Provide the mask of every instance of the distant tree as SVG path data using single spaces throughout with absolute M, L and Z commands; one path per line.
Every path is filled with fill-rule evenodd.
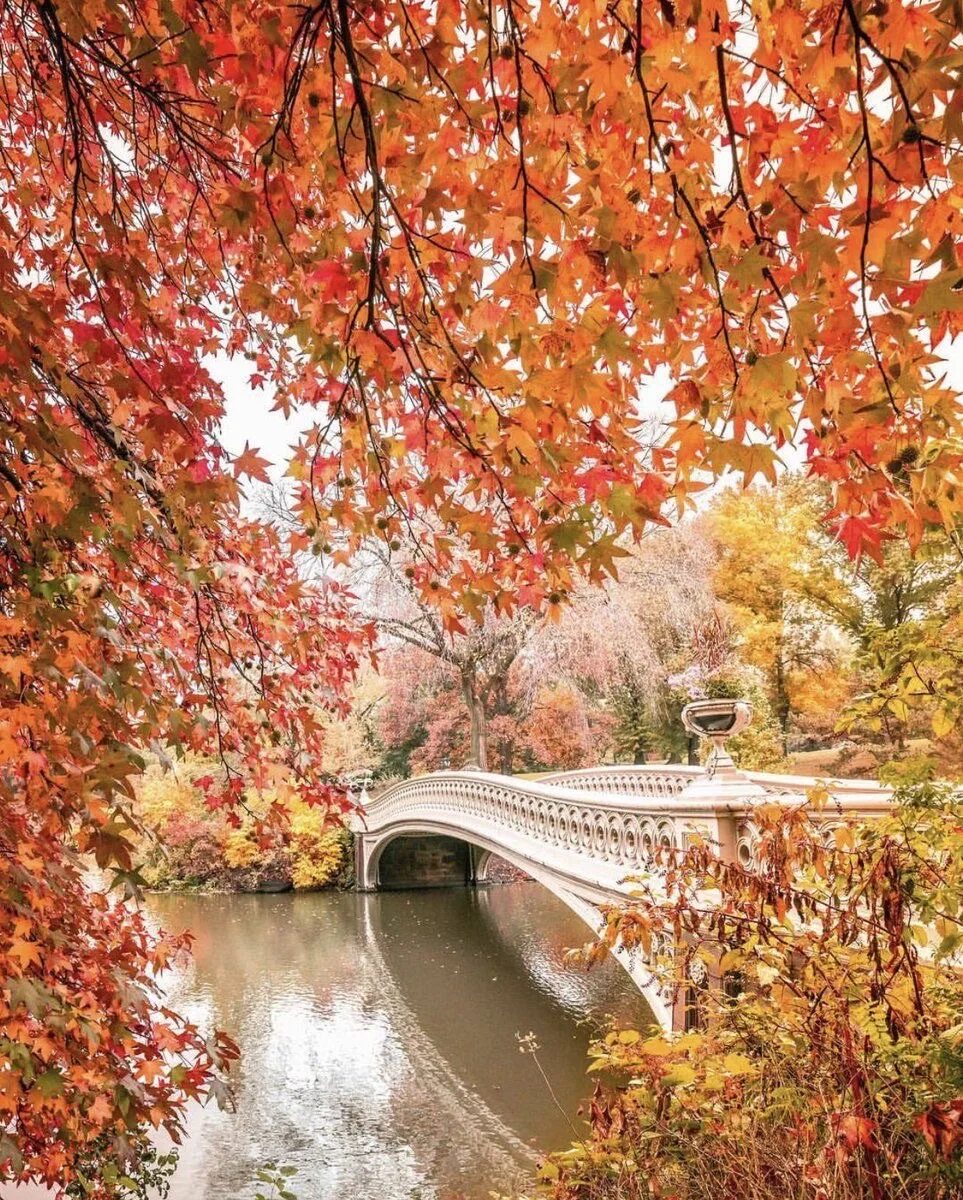
M 641 763 L 652 749 L 675 757 L 685 752 L 686 739 L 669 696 L 668 677 L 693 665 L 709 671 L 729 653 L 728 636 L 719 620 L 713 588 L 714 547 L 696 522 L 687 522 L 672 528 L 655 530 L 619 558 L 617 576 L 600 587 L 576 587 L 560 621 L 541 627 L 524 654 L 524 666 L 535 682 L 568 679 L 590 700 L 614 716 L 612 737 L 620 755 Z
M 594 720 L 583 695 L 572 685 L 563 682 L 553 687 L 538 688 L 524 728 L 524 743 L 539 766 L 557 769 L 571 769 L 603 761 L 611 736 L 611 722 L 597 716 Z
M 718 559 L 714 585 L 735 626 L 740 657 L 763 672 L 784 742 L 788 733 L 792 709 L 791 686 L 793 674 L 822 670 L 832 659 L 832 644 L 825 638 L 826 620 L 820 605 L 822 598 L 835 594 L 838 585 L 827 557 L 821 527 L 822 513 L 812 489 L 803 480 L 789 478 L 772 487 L 759 486 L 746 491 L 725 491 L 711 508 L 705 522 L 716 543 Z
M 334 713 L 322 713 L 319 718 L 324 730 L 323 767 L 328 775 L 345 782 L 374 768 L 377 756 L 375 744 L 377 715 L 384 702 L 385 694 L 385 681 L 370 662 L 364 666 L 350 688 L 347 698 L 347 711 Z
M 850 727 L 866 726 L 887 733 L 898 749 L 901 745 L 905 728 L 913 728 L 934 738 L 943 767 L 958 774 L 963 764 L 963 738 L 960 733 L 960 721 L 963 716 L 963 581 L 959 576 L 904 619 L 887 627 L 881 624 L 868 627 L 859 661 L 864 667 L 865 690 L 851 703 L 843 721 Z
M 821 611 L 849 637 L 855 648 L 852 690 L 861 694 L 845 723 L 854 728 L 867 721 L 870 730 L 879 730 L 893 747 L 902 748 L 909 732 L 925 732 L 936 711 L 948 712 L 955 692 L 955 671 L 933 677 L 934 658 L 944 657 L 948 631 L 954 627 L 958 582 L 963 559 L 957 546 L 949 539 L 927 534 L 915 550 L 898 541 L 881 546 L 875 557 L 865 556 L 853 564 L 844 548 L 825 531 L 822 538 L 824 554 L 833 565 L 833 585 L 813 598 Z M 907 676 L 906 688 L 899 686 L 900 676 Z M 941 721 L 937 716 L 937 725 L 944 734 Z
M 826 491 L 818 482 L 790 475 L 774 486 L 724 493 L 711 508 L 705 520 L 717 543 L 718 561 L 715 586 L 734 623 L 740 656 L 765 672 L 769 694 L 785 738 L 797 709 L 819 716 L 818 681 L 825 680 L 824 699 L 837 698 L 835 718 L 856 692 L 879 693 L 913 663 L 912 648 L 932 618 L 947 610 L 945 601 L 960 570 L 960 555 L 951 541 L 928 534 L 914 551 L 904 543 L 884 544 L 855 562 L 826 519 Z M 911 706 L 903 698 L 893 697 L 893 703 L 876 704 L 871 721 L 895 746 L 903 743 Z M 823 728 L 833 727 L 832 712 L 826 707 Z M 866 715 L 866 705 L 859 705 L 854 715 Z
M 473 620 L 446 622 L 442 610 L 425 600 L 410 579 L 410 563 L 389 546 L 372 539 L 353 571 L 352 584 L 360 599 L 360 606 L 379 631 L 387 647 L 408 646 L 419 653 L 409 662 L 396 654 L 392 660 L 393 671 L 424 672 L 431 659 L 440 679 L 454 681 L 468 720 L 469 735 L 467 754 L 482 770 L 489 766 L 488 724 L 491 717 L 509 711 L 507 692 L 510 671 L 530 639 L 538 619 L 532 610 L 521 610 L 503 617 L 490 605 L 484 605 Z M 452 755 L 459 752 L 457 740 L 450 747 Z M 454 697 L 449 691 L 448 702 L 449 709 Z

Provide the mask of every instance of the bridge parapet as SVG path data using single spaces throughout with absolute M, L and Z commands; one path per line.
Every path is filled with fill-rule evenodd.
M 657 798 L 678 796 L 692 782 L 706 773 L 700 766 L 686 766 L 669 764 L 603 766 L 566 771 L 540 776 L 539 782 L 550 785 L 560 785 L 574 790 L 599 793 Z
M 752 818 L 752 807 L 764 801 L 803 805 L 814 788 L 826 791 L 828 798 L 818 818 L 829 829 L 848 817 L 874 817 L 889 811 L 892 790 L 871 780 L 843 780 L 727 769 L 716 775 L 702 767 L 639 764 L 597 767 L 553 774 L 542 778 L 542 782 L 555 786 L 583 790 L 595 795 L 611 793 L 636 797 L 643 803 L 655 795 L 668 794 L 691 803 L 697 796 L 714 814 L 716 839 L 722 853 L 748 864 L 752 859 L 756 834 Z
M 708 778 L 704 767 L 661 764 L 637 764 L 592 767 L 554 773 L 540 777 L 540 782 L 588 792 L 644 797 L 682 795 L 694 782 Z M 891 795 L 891 789 L 870 780 L 846 780 L 749 771 L 739 772 L 734 776 L 762 789 L 767 796 L 802 801 L 814 787 L 825 786 L 831 798 L 831 805 L 834 810 L 869 815 L 887 810 Z
M 377 886 L 376 861 L 371 858 L 384 834 L 406 830 L 455 834 L 500 854 L 527 870 L 540 866 L 609 897 L 626 892 L 621 882 L 627 874 L 641 869 L 656 844 L 676 844 L 683 826 L 712 835 L 713 809 L 701 801 L 688 805 L 672 794 L 644 797 L 601 793 L 474 771 L 441 772 L 402 782 L 367 803 L 364 817 L 355 818 L 355 827 L 368 853 L 362 855 L 362 886 Z
M 644 870 L 656 845 L 683 846 L 694 834 L 714 842 L 745 859 L 751 856 L 753 806 L 769 800 L 803 803 L 808 791 L 822 781 L 812 778 L 736 772 L 715 781 L 703 768 L 662 766 L 606 767 L 557 774 L 534 781 L 476 771 L 440 772 L 401 782 L 367 803 L 365 815 L 355 819 L 355 829 L 372 850 L 383 834 L 404 827 L 484 839 L 481 844 L 516 861 L 521 858 L 599 886 L 625 893 L 620 881 L 628 874 Z M 831 799 L 823 813 L 828 824 L 848 814 L 870 815 L 887 811 L 889 790 L 860 780 L 826 783 Z M 362 886 L 376 887 L 375 861 L 365 858 Z

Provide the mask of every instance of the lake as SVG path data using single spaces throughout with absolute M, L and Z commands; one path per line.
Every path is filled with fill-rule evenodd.
M 241 1045 L 242 1059 L 235 1072 L 235 1112 L 195 1106 L 171 1193 L 172 1200 L 243 1200 L 254 1195 L 253 1174 L 268 1159 L 298 1168 L 292 1186 L 300 1200 L 474 1200 L 523 1184 L 539 1151 L 561 1148 L 585 1129 L 576 1111 L 592 1092 L 585 1051 L 592 1035 L 612 1018 L 637 1026 L 651 1020 L 641 998 L 614 960 L 586 972 L 564 964 L 565 950 L 588 940 L 588 930 L 562 903 L 535 883 L 520 882 L 479 889 L 267 895 L 152 895 L 147 902 L 154 921 L 173 932 L 188 927 L 196 936 L 194 960 L 171 971 L 165 983 L 170 1002 L 205 1028 L 224 1027 Z M 539 1049 L 534 1055 L 519 1048 L 531 1034 Z

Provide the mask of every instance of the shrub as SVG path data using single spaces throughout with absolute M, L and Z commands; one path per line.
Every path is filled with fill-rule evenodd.
M 137 793 L 134 810 L 142 828 L 143 877 L 153 887 L 206 886 L 222 890 L 255 889 L 269 879 L 274 884 L 288 882 L 297 890 L 344 884 L 351 869 L 350 836 L 324 809 L 307 805 L 296 792 L 263 794 L 247 793 L 243 799 L 248 813 L 240 824 L 206 805 L 197 780 L 216 771 L 216 766 L 207 760 L 188 756 L 172 769 L 162 770 L 159 763 L 149 769 Z M 276 813 L 288 819 L 263 828 L 261 820 L 277 800 Z
M 296 803 L 291 814 L 289 853 L 292 885 L 297 889 L 316 889 L 340 882 L 350 861 L 349 849 L 350 835 L 343 828 L 332 828 L 324 812 Z
M 245 826 L 239 829 L 233 829 L 228 832 L 221 847 L 224 860 L 228 867 L 239 869 L 251 867 L 258 862 L 260 855 L 259 849 L 253 837 L 250 826 Z
M 585 1142 L 547 1160 L 541 1172 L 545 1189 L 557 1200 L 709 1200 L 747 1195 L 760 1200 L 949 1200 L 963 1194 L 963 796 L 928 782 L 903 786 L 893 815 L 874 821 L 838 823 L 831 834 L 810 811 L 768 805 L 758 811 L 759 841 L 755 865 L 722 864 L 705 844 L 682 851 L 663 850 L 664 891 L 643 883 L 638 903 L 610 913 L 607 938 L 652 954 L 662 981 L 685 995 L 701 1027 L 673 1037 L 622 1029 L 593 1046 L 593 1066 L 620 1086 L 598 1090 L 591 1109 L 591 1135 Z M 705 990 L 692 982 L 704 975 L 711 983 Z

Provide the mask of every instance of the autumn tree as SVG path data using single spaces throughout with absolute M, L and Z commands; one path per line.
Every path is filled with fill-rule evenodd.
M 654 529 L 632 550 L 620 547 L 616 577 L 600 585 L 577 586 L 560 620 L 543 625 L 533 639 L 524 661 L 529 675 L 536 683 L 548 683 L 561 678 L 576 684 L 585 695 L 603 704 L 615 719 L 614 734 L 619 752 L 634 761 L 643 761 L 650 750 L 672 754 L 685 739 L 669 681 L 672 676 L 695 666 L 702 675 L 720 666 L 731 655 L 731 638 L 719 619 L 714 588 L 715 548 L 698 523 L 689 521 L 669 529 Z
M 888 686 L 905 670 L 911 672 L 917 646 L 920 665 L 924 657 L 924 631 L 938 614 L 949 615 L 948 600 L 959 572 L 960 554 L 952 541 L 930 532 L 915 549 L 895 540 L 854 561 L 826 518 L 826 489 L 816 480 L 788 475 L 772 486 L 725 492 L 710 508 L 706 521 L 717 542 L 718 564 L 714 586 L 734 622 L 741 656 L 765 672 L 774 706 L 785 736 L 801 704 L 814 689 L 838 701 L 829 728 L 841 718 L 852 728 L 863 715 L 895 745 L 902 743 L 911 707 Z M 881 696 L 885 691 L 893 705 L 859 702 L 849 711 L 858 692 Z M 918 701 L 928 691 L 921 683 L 916 693 Z
M 236 1054 L 229 1037 L 196 1029 L 165 1007 L 157 975 L 191 940 L 154 936 L 138 913 L 120 902 L 134 885 L 132 786 L 151 748 L 211 754 L 222 771 L 201 784 L 209 804 L 236 814 L 246 788 L 267 789 L 283 775 L 296 780 L 317 813 L 337 812 L 345 801 L 317 771 L 320 743 L 317 713 L 334 707 L 366 641 L 337 584 L 307 586 L 276 535 L 238 516 L 239 476 L 259 466 L 249 453 L 232 464 L 216 441 L 224 401 L 201 361 L 225 331 L 215 305 L 231 296 L 231 281 L 208 259 L 219 234 L 214 223 L 202 237 L 199 213 L 228 178 L 219 126 L 203 116 L 184 63 L 173 64 L 154 14 L 9 3 L 1 8 L 0 311 L 5 336 L 0 358 L 0 893 L 0 1178 L 108 1192 L 144 1147 L 145 1130 L 163 1127 L 177 1140 L 186 1103 L 221 1091 L 217 1074 Z M 116 899 L 91 887 L 84 872 L 93 860 L 121 887 Z M 176 44 L 191 40 L 181 22 Z
M 958 776 L 963 760 L 960 726 L 963 708 L 963 588 L 958 575 L 924 605 L 906 613 L 905 618 L 888 626 L 874 625 L 866 630 L 866 643 L 859 660 L 866 670 L 867 689 L 857 696 L 843 717 L 846 727 L 865 725 L 889 733 L 897 746 L 907 726 L 933 738 L 942 765 Z
M 639 466 L 634 428 L 640 391 L 668 366 L 670 429 L 656 462 L 684 494 L 704 470 L 773 475 L 780 445 L 795 439 L 833 491 L 834 520 L 850 551 L 873 550 L 889 533 L 957 519 L 952 479 L 960 461 L 956 395 L 931 368 L 933 349 L 960 328 L 956 151 L 960 130 L 957 81 L 943 65 L 958 33 L 953 13 L 936 4 L 783 4 L 763 14 L 719 4 L 471 5 L 386 4 L 370 15 L 336 3 L 307 9 L 286 45 L 280 114 L 262 157 L 276 222 L 297 266 L 256 293 L 258 306 L 299 340 L 298 375 L 286 394 L 324 404 L 319 430 L 297 461 L 304 504 L 323 544 L 346 525 L 366 533 L 383 518 L 388 536 L 415 535 L 417 586 L 453 587 L 475 605 L 490 597 L 546 600 L 566 587 L 572 558 L 597 576 L 609 563 L 612 531 L 637 530 L 660 509 L 666 484 Z M 908 470 L 897 479 L 886 465 L 902 455 Z M 424 527 L 417 515 L 427 508 L 443 519 Z
M 552 769 L 565 770 L 596 764 L 602 760 L 613 722 L 610 713 L 593 715 L 580 692 L 569 684 L 561 683 L 554 687 L 540 687 L 535 694 L 530 715 L 525 724 L 525 742 L 539 764 Z
M 890 746 L 902 749 L 908 731 L 915 730 L 945 736 L 955 722 L 946 718 L 954 703 L 956 669 L 951 648 L 958 635 L 960 552 L 955 543 L 931 532 L 914 551 L 899 541 L 882 546 L 878 555 L 851 562 L 843 549 L 823 534 L 824 553 L 834 564 L 835 586 L 824 590 L 817 601 L 824 615 L 850 638 L 854 647 L 854 698 L 842 715 L 844 727 L 859 727 L 860 723 L 882 732 Z M 933 665 L 942 658 L 950 670 L 933 674 Z
M 413 647 L 402 646 L 385 651 L 379 660 L 384 686 L 384 697 L 376 712 L 375 742 L 378 758 L 375 775 L 379 778 L 410 775 L 426 771 L 464 766 L 470 759 L 470 718 L 456 678 L 435 658 Z
M 833 520 L 851 553 L 874 549 L 892 533 L 954 523 L 959 506 L 952 480 L 961 460 L 955 394 L 932 367 L 932 351 L 960 329 L 956 148 L 961 128 L 956 78 L 942 66 L 958 32 L 939 4 L 785 4 L 763 15 L 715 4 L 552 6 L 387 3 L 370 12 L 343 1 L 297 9 L 257 2 L 227 27 L 197 21 L 165 31 L 163 49 L 136 69 L 158 78 L 179 70 L 178 84 L 220 114 L 229 92 L 229 155 L 244 166 L 213 198 L 240 288 L 234 340 L 282 329 L 289 337 L 258 357 L 258 376 L 276 385 L 278 406 L 314 405 L 319 423 L 292 464 L 309 533 L 320 549 L 377 532 L 415 547 L 414 582 L 423 595 L 456 593 L 468 607 L 550 602 L 570 586 L 573 560 L 595 578 L 609 569 L 616 534 L 640 532 L 672 491 L 683 498 L 702 485 L 700 471 L 774 475 L 779 447 L 793 439 L 832 490 Z M 639 459 L 640 395 L 661 396 L 668 371 L 667 434 L 651 466 Z M 104 14 L 122 56 L 125 18 Z
M 403 688 L 407 671 L 409 689 L 417 689 L 417 678 L 424 675 L 426 658 L 444 692 L 451 689 L 443 685 L 454 681 L 468 719 L 468 756 L 481 769 L 489 769 L 488 724 L 491 717 L 508 712 L 509 673 L 531 637 L 537 619 L 532 609 L 500 616 L 490 604 L 472 620 L 446 621 L 438 605 L 424 600 L 412 582 L 414 567 L 389 546 L 372 539 L 354 562 L 349 578 L 362 610 L 381 633 L 388 647 L 402 645 L 417 652 L 414 656 L 394 655 L 393 667 Z
M 0 598 L 3 824 L 3 1172 L 64 1187 L 81 1167 L 94 1179 L 147 1122 L 175 1125 L 181 1100 L 206 1088 L 212 1049 L 150 1002 L 150 974 L 166 957 L 132 916 L 84 889 L 78 853 L 128 870 L 124 805 L 144 747 L 158 741 L 221 755 L 227 784 L 208 799 L 226 805 L 292 771 L 313 803 L 338 805 L 316 770 L 320 708 L 334 703 L 361 650 L 340 593 L 301 580 L 290 556 L 313 545 L 324 562 L 376 533 L 412 544 L 414 589 L 452 624 L 466 614 L 560 605 L 578 573 L 596 581 L 611 572 L 616 544 L 661 516 L 670 493 L 683 505 L 707 472 L 771 473 L 779 447 L 793 437 L 832 490 L 833 520 L 852 554 L 960 518 L 958 398 L 933 369 L 933 350 L 961 328 L 958 11 L 939 3 L 782 3 L 758 12 L 709 3 L 535 5 L 422 2 L 212 5 L 5 0 L 0 5 L 0 376 Z M 237 476 L 263 474 L 264 460 L 250 448 L 231 464 L 216 440 L 224 399 L 204 365 L 213 352 L 247 353 L 281 409 L 309 405 L 318 418 L 291 465 L 306 532 L 290 540 L 237 519 Z M 653 463 L 639 457 L 639 398 L 669 371 L 666 439 Z
M 349 578 L 360 605 L 386 637 L 389 652 L 381 662 L 389 683 L 385 704 L 389 742 L 401 747 L 421 730 L 425 745 L 411 759 L 416 766 L 455 763 L 461 752 L 461 723 L 451 708 L 458 688 L 471 723 L 471 739 L 464 750 L 479 762 L 475 748 L 480 734 L 486 743 L 493 728 L 498 747 L 484 757 L 490 767 L 509 770 L 522 764 L 555 766 L 607 752 L 611 730 L 621 730 L 621 744 L 634 753 L 660 747 L 663 726 L 680 732 L 679 705 L 666 705 L 668 676 L 696 662 L 707 670 L 719 665 L 730 649 L 723 635 L 711 639 L 714 598 L 712 592 L 713 546 L 694 524 L 688 522 L 684 527 L 654 532 L 632 551 L 617 546 L 618 576 L 601 585 L 576 587 L 554 619 L 536 620 L 531 612 L 498 618 L 489 612 L 478 622 L 447 633 L 436 608 L 418 602 L 403 555 L 374 546 L 365 563 L 354 562 Z M 556 713 L 558 729 L 550 736 L 551 713 Z M 566 751 L 559 742 L 571 734 L 572 744 Z M 603 724 L 609 734 L 596 736 Z
M 766 673 L 773 705 L 785 738 L 788 731 L 792 707 L 791 684 L 793 675 L 829 667 L 833 648 L 826 638 L 822 601 L 838 597 L 838 587 L 821 536 L 822 512 L 812 491 L 802 479 L 790 478 L 773 487 L 758 487 L 744 493 L 733 491 L 723 494 L 711 508 L 707 523 L 717 543 L 718 561 L 715 584 L 720 599 L 727 605 L 737 627 L 742 657 Z

